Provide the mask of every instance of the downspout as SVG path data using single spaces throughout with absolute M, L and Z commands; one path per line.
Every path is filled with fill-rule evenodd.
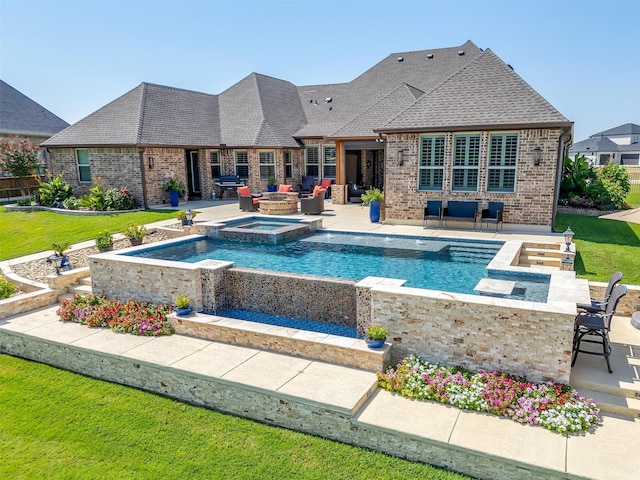
M 145 148 L 141 147 L 138 147 L 139 158 L 140 166 L 141 177 L 142 187 L 142 193 L 143 197 L 142 201 L 144 209 L 148 209 L 147 195 L 146 178 L 145 169 L 144 156 Z
M 558 156 L 556 176 L 556 185 L 553 204 L 552 225 L 552 232 L 556 232 L 555 227 L 555 221 L 557 213 L 557 208 L 560 192 L 560 186 L 562 178 L 564 162 L 564 159 L 567 153 L 568 145 L 572 142 L 571 127 L 565 127 L 558 140 Z M 567 137 L 563 140 L 566 135 Z

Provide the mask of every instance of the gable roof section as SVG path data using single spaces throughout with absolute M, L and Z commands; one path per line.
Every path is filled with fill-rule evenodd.
M 371 137 L 376 135 L 373 130 L 381 125 L 396 113 L 412 105 L 424 92 L 406 84 L 402 84 L 379 101 L 363 112 L 330 136 L 333 138 L 344 138 Z
M 292 135 L 307 121 L 300 105 L 296 87 L 289 82 L 260 74 L 252 73 L 220 95 L 220 119 L 222 143 L 235 146 L 298 147 Z
M 45 146 L 82 146 L 105 145 L 137 145 L 141 114 L 141 107 L 144 94 L 145 84 L 143 83 L 83 119 L 82 119 L 41 144 Z
M 0 132 L 8 134 L 25 135 L 45 136 L 49 137 L 69 126 L 69 124 L 0 79 Z
M 395 90 L 404 83 L 423 92 L 430 91 L 479 56 L 482 52 L 473 42 L 467 41 L 463 46 L 409 52 L 393 53 L 348 83 L 324 85 L 314 85 L 298 87 L 302 107 L 309 122 L 295 134 L 296 137 L 331 136 Z M 399 108 L 394 112 L 389 112 L 389 118 L 395 113 L 403 110 Z M 331 103 L 326 103 L 326 98 L 331 98 Z M 465 52 L 459 56 L 458 52 Z
M 424 95 L 411 106 L 376 131 L 384 132 L 399 131 L 424 131 L 498 127 L 507 128 L 522 126 L 564 126 L 572 124 L 491 51 L 487 50 L 440 85 Z
M 218 145 L 220 141 L 220 128 L 217 96 L 203 93 L 152 84 L 144 84 L 145 88 L 137 144 L 144 145 L 205 146 Z
M 631 123 L 627 123 L 613 128 L 608 130 L 591 135 L 591 138 L 595 137 L 604 136 L 627 135 L 636 135 L 640 134 L 640 125 L 635 124 Z
M 217 145 L 220 138 L 218 116 L 217 96 L 153 84 L 143 83 L 132 90 L 49 139 L 41 145 L 49 146 L 148 145 L 184 146 L 200 146 Z

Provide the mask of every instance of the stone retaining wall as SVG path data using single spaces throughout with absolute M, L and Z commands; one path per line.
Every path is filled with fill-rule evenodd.
M 629 285 L 624 283 L 624 277 L 621 283 L 627 286 L 627 294 L 623 297 L 620 300 L 616 310 L 616 315 L 630 317 L 635 312 L 640 310 L 640 286 L 636 285 Z M 603 282 L 589 282 L 590 291 L 592 298 L 602 298 L 606 289 L 607 283 Z
M 400 287 L 375 286 L 371 290 L 371 319 L 389 329 L 388 339 L 393 343 L 392 363 L 397 363 L 407 355 L 415 354 L 431 362 L 465 367 L 473 371 L 484 370 L 497 370 L 515 374 L 524 373 L 532 381 L 552 381 L 569 383 L 573 328 L 576 307 L 564 309 L 549 304 L 535 303 Z
M 168 367 L 160 366 L 125 357 L 121 357 L 35 338 L 23 334 L 0 329 L 0 352 L 44 363 L 99 379 L 134 387 L 180 400 L 195 405 L 299 431 L 417 461 L 452 469 L 478 478 L 501 479 L 527 478 L 534 480 L 567 478 L 563 472 L 555 472 L 510 460 L 471 451 L 428 438 L 413 436 L 368 425 L 358 421 L 357 413 L 302 399 L 253 388 Z

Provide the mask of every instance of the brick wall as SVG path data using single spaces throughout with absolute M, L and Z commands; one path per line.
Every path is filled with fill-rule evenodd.
M 53 175 L 62 174 L 63 179 L 72 186 L 74 196 L 78 197 L 89 192 L 97 178 L 101 178 L 108 187 L 126 187 L 139 201 L 143 201 L 143 191 L 140 170 L 140 160 L 137 148 L 133 147 L 101 148 L 88 148 L 92 182 L 87 183 L 79 181 L 75 148 L 50 148 L 50 168 Z
M 487 164 L 487 147 L 490 131 L 481 132 L 481 152 L 478 192 L 451 192 L 451 165 L 453 133 L 446 133 L 444 180 L 443 191 L 431 192 L 417 191 L 417 180 L 420 134 L 387 134 L 385 182 L 385 196 L 386 218 L 392 220 L 421 220 L 424 206 L 428 199 L 443 200 L 467 200 L 480 202 L 480 208 L 486 207 L 488 201 L 500 201 L 505 203 L 504 222 L 508 223 L 552 227 L 552 220 L 555 186 L 555 175 L 557 162 L 558 140 L 561 133 L 560 129 L 525 129 L 519 131 L 518 163 L 516 173 L 516 188 L 515 193 L 486 192 Z M 539 165 L 534 165 L 533 156 L 535 147 L 541 148 L 542 157 Z M 397 165 L 397 151 L 404 150 L 403 165 Z

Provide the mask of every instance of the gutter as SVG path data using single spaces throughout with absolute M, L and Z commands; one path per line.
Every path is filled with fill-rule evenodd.
M 560 186 L 562 178 L 564 162 L 564 158 L 568 151 L 569 145 L 572 141 L 571 127 L 565 127 L 558 140 L 558 159 L 556 169 L 556 184 L 553 205 L 551 232 L 556 232 L 555 227 L 555 221 L 557 213 L 558 203 L 560 192 Z M 568 135 L 564 141 L 562 138 Z

